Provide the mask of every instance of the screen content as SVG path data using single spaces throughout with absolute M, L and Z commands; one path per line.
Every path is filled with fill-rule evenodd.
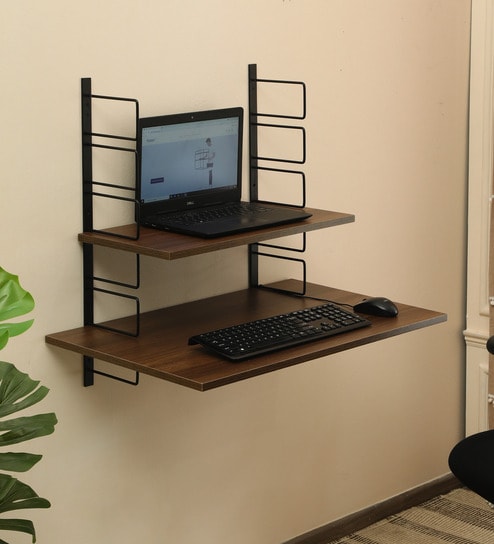
M 238 168 L 238 158 L 239 118 L 234 117 L 222 119 L 207 120 L 142 128 L 141 166 L 140 178 L 141 186 L 141 200 L 146 203 L 177 198 L 182 198 L 213 189 L 235 188 L 237 184 Z

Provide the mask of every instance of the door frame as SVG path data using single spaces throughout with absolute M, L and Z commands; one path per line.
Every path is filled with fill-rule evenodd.
M 494 0 L 472 0 L 470 91 L 468 198 L 468 249 L 467 272 L 467 305 L 466 328 L 464 335 L 466 346 L 466 392 L 465 413 L 466 435 L 488 429 L 489 410 L 488 397 L 489 357 L 484 345 L 489 335 L 489 313 L 492 299 L 489 295 L 490 204 L 491 200 L 493 171 L 493 142 L 494 122 L 493 109 L 494 79 Z

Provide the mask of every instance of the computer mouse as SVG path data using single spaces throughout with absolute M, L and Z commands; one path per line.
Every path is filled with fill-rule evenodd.
M 373 297 L 364 300 L 353 307 L 353 310 L 358 313 L 362 313 L 370 315 L 385 317 L 396 317 L 398 314 L 398 309 L 392 301 L 384 297 Z

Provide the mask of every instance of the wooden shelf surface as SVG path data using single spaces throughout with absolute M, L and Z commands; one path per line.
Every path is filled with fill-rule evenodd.
M 78 238 L 82 242 L 169 260 L 179 259 L 184 257 L 206 253 L 250 244 L 324 228 L 355 222 L 355 215 L 337 212 L 308 208 L 304 208 L 313 215 L 306 220 L 279 226 L 260 229 L 243 233 L 211 239 L 206 239 L 167 232 L 141 227 L 139 239 L 133 240 L 115 236 L 115 234 L 134 237 L 136 233 L 136 225 L 132 224 L 104 229 L 104 232 L 86 232 L 79 234 Z
M 141 333 L 137 338 L 90 326 L 47 335 L 46 343 L 191 388 L 200 391 L 204 391 L 270 372 L 446 321 L 446 314 L 398 303 L 399 314 L 396 318 L 368 317 L 372 326 L 236 363 L 230 362 L 208 352 L 199 346 L 188 346 L 188 338 L 193 335 L 239 323 L 321 304 L 313 299 L 293 297 L 262 289 L 253 288 L 141 314 Z M 353 305 L 362 300 L 365 295 L 340 290 L 309 283 L 307 294 L 313 296 Z M 135 318 L 122 318 L 105 323 L 110 326 L 133 330 Z M 300 282 L 292 279 L 274 284 L 275 287 L 300 290 Z

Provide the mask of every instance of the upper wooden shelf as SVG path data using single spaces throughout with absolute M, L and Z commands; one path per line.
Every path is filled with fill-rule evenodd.
M 316 209 L 304 208 L 313 215 L 306 220 L 279 226 L 266 228 L 248 232 L 211 239 L 204 239 L 141 227 L 139 239 L 135 240 L 114 236 L 114 234 L 124 235 L 130 237 L 135 236 L 137 225 L 133 224 L 104 229 L 108 234 L 97 232 L 86 232 L 79 234 L 78 238 L 82 242 L 169 260 L 173 260 L 195 255 L 236 247 L 278 238 L 353 222 L 355 221 L 355 215 Z
M 92 326 L 88 326 L 48 335 L 45 340 L 49 344 L 201 391 L 208 390 L 387 338 L 446 321 L 446 314 L 398 303 L 399 314 L 396 318 L 370 317 L 371 326 L 295 347 L 282 350 L 234 364 L 208 352 L 201 347 L 188 345 L 188 338 L 193 335 L 238 323 L 249 321 L 321 304 L 313 299 L 293 297 L 263 289 L 252 288 L 142 314 L 140 337 L 131 337 Z M 309 283 L 306 295 L 328 299 L 336 302 L 354 305 L 366 296 Z M 122 318 L 105 323 L 110 326 L 130 329 L 134 328 L 134 318 Z M 300 282 L 292 279 L 274 284 L 278 288 L 300 290 Z

